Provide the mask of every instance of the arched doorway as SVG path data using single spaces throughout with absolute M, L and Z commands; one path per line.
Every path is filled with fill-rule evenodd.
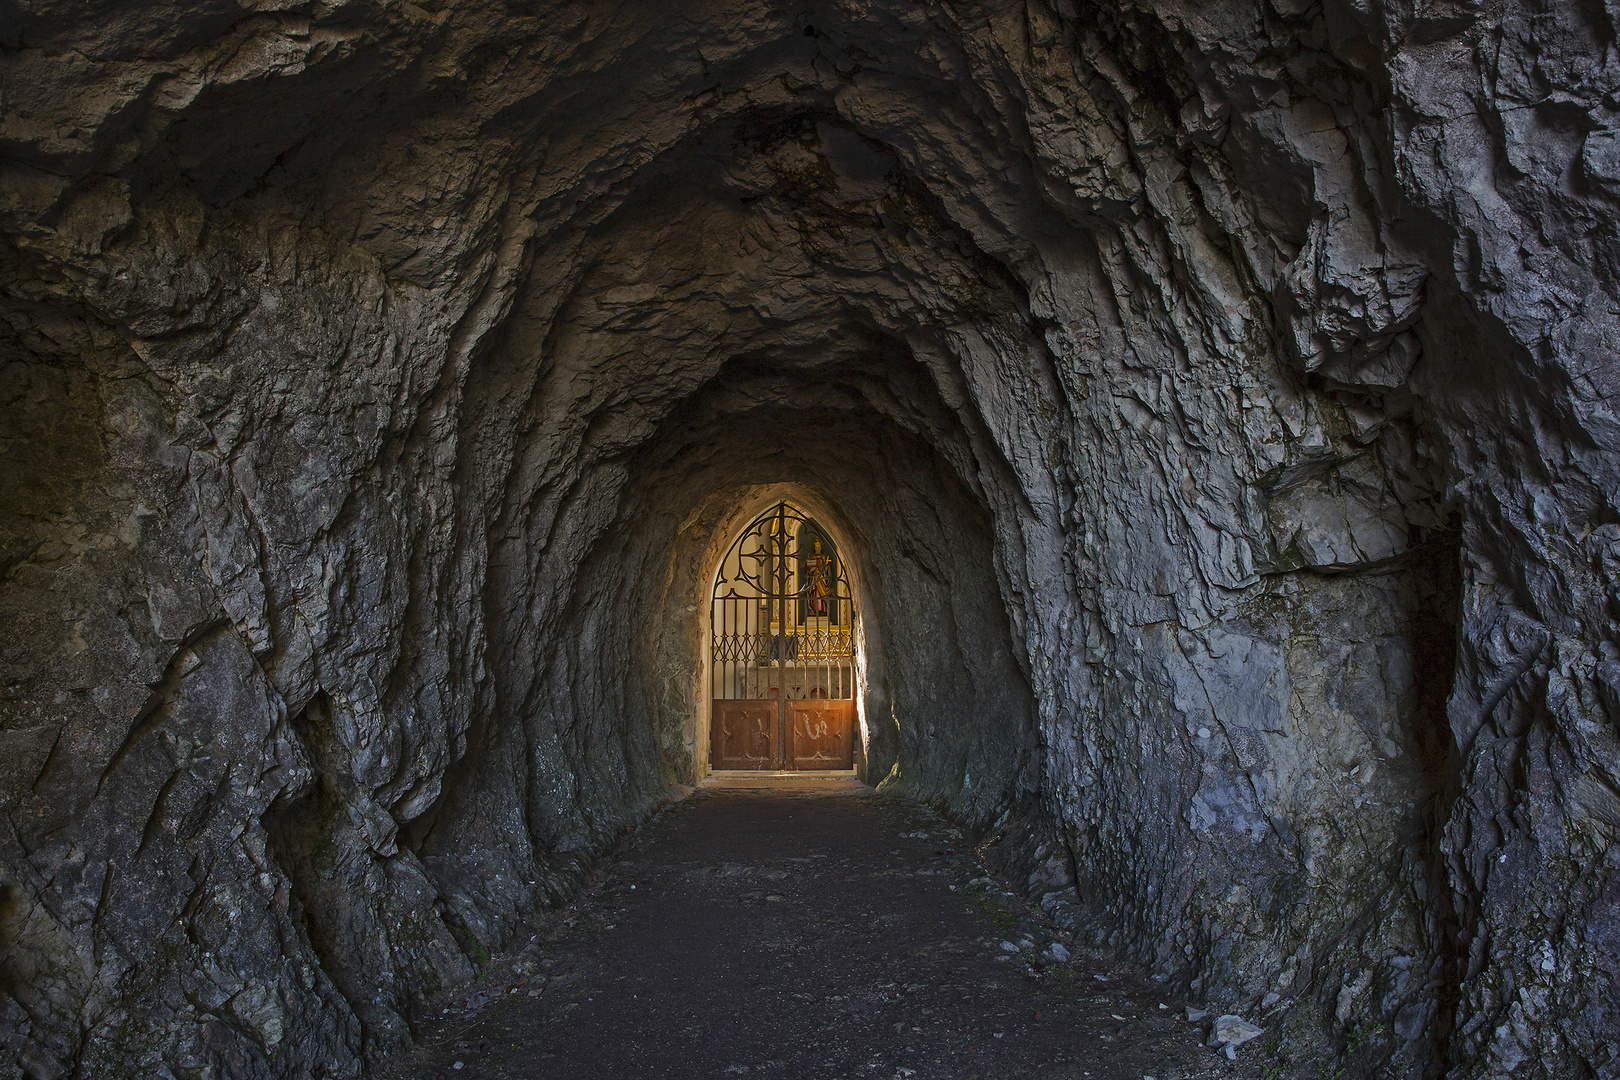
M 788 501 L 771 507 L 746 527 L 721 560 L 713 587 L 710 616 L 711 763 L 714 769 L 840 770 L 853 768 L 855 716 L 854 603 L 845 566 L 830 533 Z

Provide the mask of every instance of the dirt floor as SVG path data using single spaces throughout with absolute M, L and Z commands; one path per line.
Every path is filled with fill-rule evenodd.
M 637 831 L 573 905 L 537 917 L 517 952 L 494 958 L 479 983 L 434 1006 L 419 1028 L 420 1050 L 389 1060 L 378 1072 L 390 1080 L 686 1078 L 1066 1078 L 1188 1080 L 1197 1077 L 1259 1078 L 1262 1055 L 1239 1050 L 1235 1062 L 1203 1045 L 1205 1029 L 1139 973 L 1076 948 L 1065 939 L 985 872 L 960 832 L 916 803 L 876 794 L 850 778 L 714 779 Z

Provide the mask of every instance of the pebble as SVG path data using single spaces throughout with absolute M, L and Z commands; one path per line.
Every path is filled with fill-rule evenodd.
M 1069 961 L 1072 957 L 1069 951 L 1061 942 L 1052 942 L 1045 953 L 1051 960 L 1061 963 Z
M 1010 940 L 1003 940 L 998 944 L 1002 950 L 1009 953 L 1016 953 L 1020 951 L 1019 946 Z
M 1224 1014 L 1215 1019 L 1207 1045 L 1214 1046 L 1224 1045 L 1228 1052 L 1228 1058 L 1235 1058 L 1234 1048 L 1262 1035 L 1264 1029 L 1249 1022 L 1234 1014 Z

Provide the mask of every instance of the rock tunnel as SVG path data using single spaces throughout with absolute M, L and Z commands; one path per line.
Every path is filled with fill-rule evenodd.
M 1053 917 L 1196 999 L 1260 1014 L 1301 1040 L 1383 1030 L 1382 1075 L 1614 1077 L 1620 1014 L 1620 511 L 1617 337 L 1620 68 L 1614 5 L 1454 0 L 1081 0 L 560 3 L 22 0 L 1 12 L 0 634 L 0 1023 L 6 1066 L 29 1076 L 353 1076 L 407 1042 L 415 1002 L 462 980 L 528 909 L 566 897 L 593 854 L 704 772 L 704 579 L 740 514 L 789 494 L 836 528 L 864 604 L 861 773 L 1000 838 L 998 859 Z

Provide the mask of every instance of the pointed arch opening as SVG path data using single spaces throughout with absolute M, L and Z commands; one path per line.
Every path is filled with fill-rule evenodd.
M 715 570 L 709 601 L 707 696 L 710 702 L 710 764 L 714 770 L 853 771 L 857 753 L 857 601 L 848 567 L 833 532 L 798 504 L 782 498 L 751 520 L 729 545 Z

